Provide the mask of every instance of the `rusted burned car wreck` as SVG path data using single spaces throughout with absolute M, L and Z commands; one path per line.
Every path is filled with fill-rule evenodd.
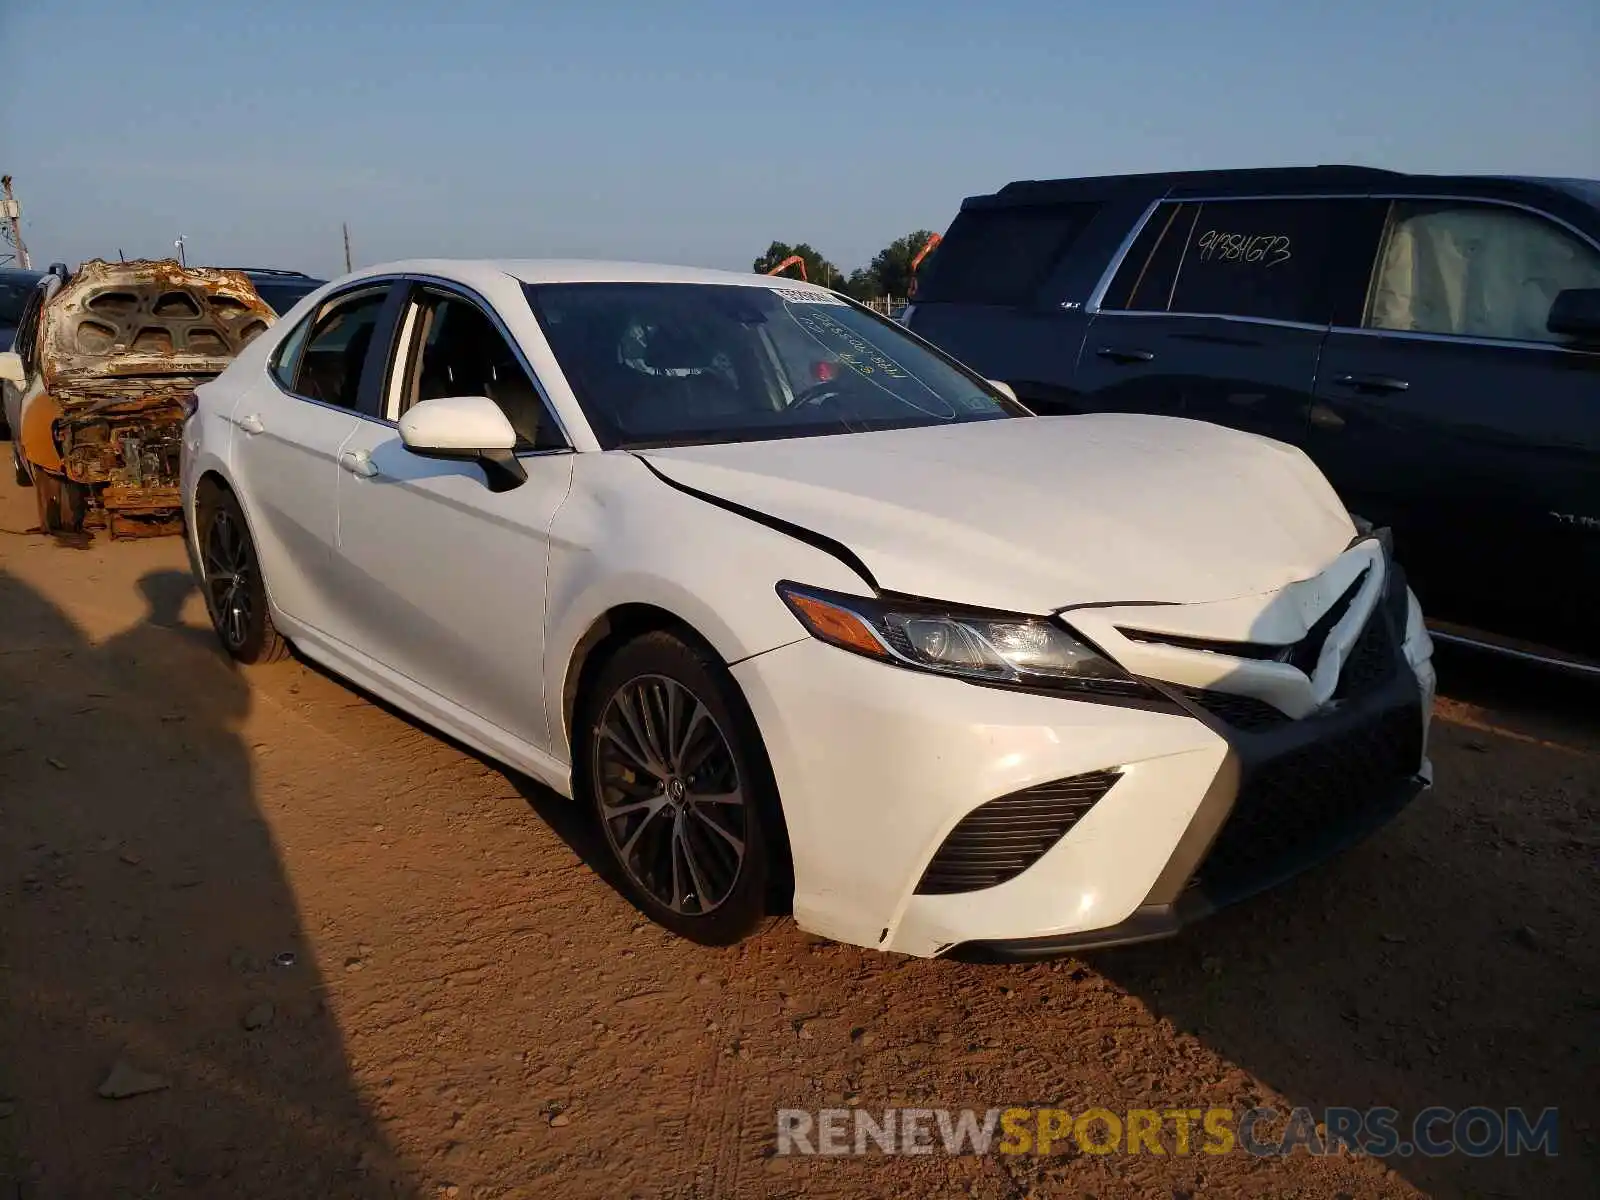
M 276 319 L 240 271 L 183 267 L 173 261 L 106 262 L 92 259 L 37 307 L 37 325 L 19 332 L 18 349 L 23 380 L 20 431 L 21 467 L 37 491 L 41 528 L 56 534 L 102 527 L 114 537 L 174 531 L 182 518 L 178 485 L 185 396 L 200 384 L 222 372 L 237 353 Z

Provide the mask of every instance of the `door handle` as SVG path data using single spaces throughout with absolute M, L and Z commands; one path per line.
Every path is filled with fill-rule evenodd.
M 254 435 L 264 432 L 265 427 L 257 414 L 250 414 L 244 417 L 235 420 L 236 426 L 247 434 Z
M 378 468 L 372 463 L 368 454 L 363 451 L 345 451 L 339 455 L 339 463 L 342 468 L 358 477 L 370 478 L 378 474 Z
M 1339 385 L 1352 388 L 1359 391 L 1380 392 L 1401 392 L 1409 389 L 1409 381 L 1389 376 L 1344 374 L 1334 377 L 1333 382 Z
M 1096 356 L 1123 365 L 1152 362 L 1155 356 L 1153 352 L 1137 349 L 1122 349 L 1114 347 L 1101 347 L 1096 352 Z

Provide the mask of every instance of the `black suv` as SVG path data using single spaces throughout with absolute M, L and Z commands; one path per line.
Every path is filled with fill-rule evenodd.
M 1353 512 L 1392 529 L 1437 635 L 1600 673 L 1600 182 L 1560 179 L 1417 176 L 1364 168 L 1329 166 L 1018 182 L 967 201 L 921 274 L 907 326 L 1015 392 L 1038 413 L 1129 411 L 1176 415 L 1222 423 L 1300 446 L 1322 468 Z
M 277 315 L 281 316 L 304 296 L 322 286 L 326 281 L 297 271 L 271 268 L 245 267 L 230 269 L 240 270 L 248 277 L 258 293 Z

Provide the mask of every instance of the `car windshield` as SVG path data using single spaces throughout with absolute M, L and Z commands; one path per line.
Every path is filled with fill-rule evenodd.
M 8 271 L 0 275 L 0 324 L 14 326 L 20 322 L 23 306 L 42 275 L 23 271 Z
M 633 283 L 527 285 L 527 294 L 558 361 L 603 446 L 609 448 L 776 439 L 1007 418 L 1025 411 L 891 322 L 850 304 L 832 293 L 782 286 Z

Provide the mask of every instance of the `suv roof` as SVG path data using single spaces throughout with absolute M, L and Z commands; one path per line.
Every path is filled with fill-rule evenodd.
M 1419 175 L 1372 167 L 1332 164 L 1300 167 L 1249 168 L 1147 173 L 1014 181 L 993 194 L 968 197 L 962 204 L 963 209 L 1046 204 L 1107 199 L 1131 193 L 1163 195 L 1169 192 L 1215 188 L 1224 191 L 1242 190 L 1293 193 L 1326 189 L 1341 191 L 1427 182 L 1431 186 L 1468 186 L 1494 183 L 1538 191 L 1561 190 L 1571 192 L 1591 181 L 1561 180 L 1529 176 L 1467 175 Z

